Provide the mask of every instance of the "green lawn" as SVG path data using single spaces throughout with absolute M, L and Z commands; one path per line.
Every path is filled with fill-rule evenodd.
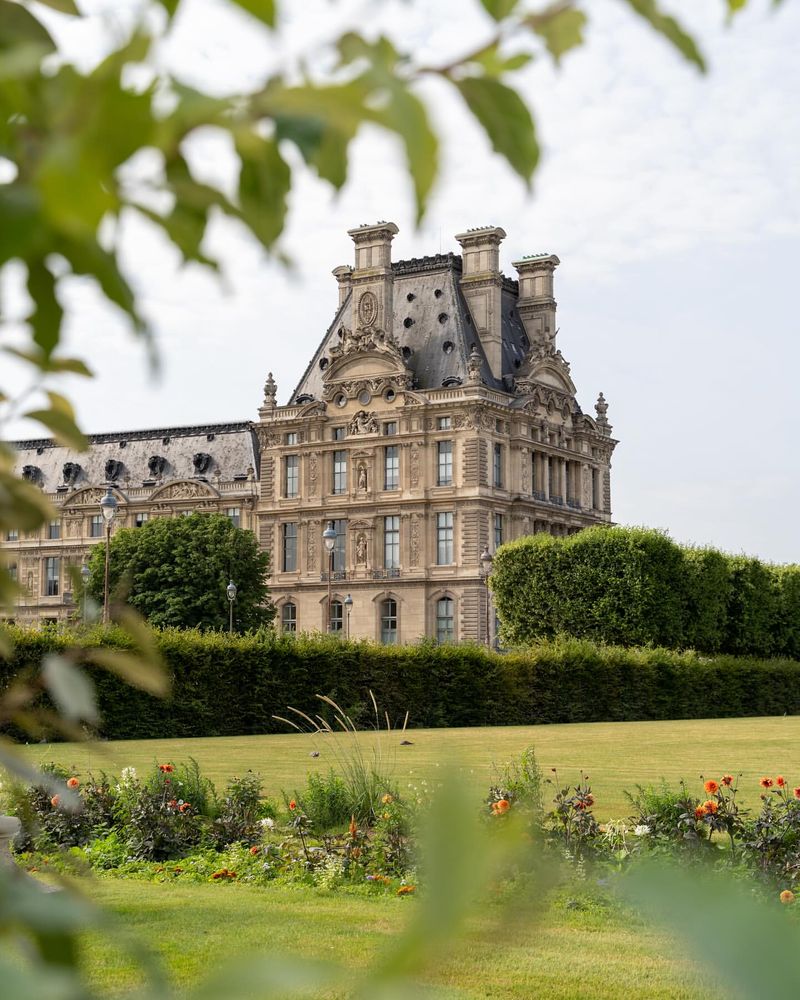
M 273 951 L 334 961 L 353 969 L 362 968 L 386 947 L 419 903 L 415 899 L 349 897 L 300 888 L 272 887 L 159 885 L 109 880 L 91 883 L 90 894 L 120 916 L 132 933 L 151 942 L 161 955 L 175 983 L 185 986 L 204 978 L 241 954 Z M 423 977 L 425 982 L 446 989 L 448 997 L 542 997 L 551 1000 L 613 1000 L 633 996 L 673 1000 L 716 996 L 687 963 L 677 957 L 677 946 L 616 907 L 603 905 L 577 889 L 576 897 L 561 892 L 539 923 L 533 919 L 497 925 L 502 912 L 496 904 L 487 904 L 471 921 L 450 955 L 442 955 Z M 92 982 L 109 993 L 121 994 L 138 982 L 135 964 L 105 938 L 87 938 L 83 961 Z
M 442 767 L 455 767 L 462 771 L 477 794 L 484 793 L 492 773 L 492 762 L 503 762 L 533 743 L 544 772 L 557 766 L 560 779 L 573 779 L 582 767 L 589 773 L 597 801 L 596 812 L 601 819 L 624 817 L 628 812 L 623 792 L 638 783 L 655 783 L 662 777 L 673 782 L 742 771 L 745 800 L 754 801 L 759 791 L 757 781 L 761 775 L 783 773 L 790 782 L 800 783 L 800 761 L 795 750 L 800 742 L 800 717 L 779 717 L 628 723 L 610 723 L 458 729 L 410 730 L 406 735 L 414 746 L 400 747 L 401 734 L 380 737 L 389 757 L 394 759 L 399 784 L 436 781 Z M 94 744 L 33 745 L 27 749 L 31 759 L 40 762 L 55 760 L 80 771 L 104 769 L 116 773 L 125 765 L 144 769 L 153 763 L 195 757 L 206 774 L 221 788 L 229 777 L 251 768 L 262 774 L 266 792 L 271 795 L 301 787 L 309 770 L 325 770 L 336 761 L 325 739 L 291 734 L 190 740 L 123 741 Z M 376 738 L 365 732 L 358 737 L 366 745 Z M 317 759 L 309 756 L 316 748 L 321 753 Z

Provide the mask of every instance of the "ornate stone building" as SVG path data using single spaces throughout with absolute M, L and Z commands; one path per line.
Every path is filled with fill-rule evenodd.
M 588 525 L 611 522 L 610 461 L 615 444 L 601 393 L 592 418 L 580 409 L 568 364 L 558 349 L 553 274 L 560 261 L 552 254 L 538 254 L 516 261 L 517 280 L 506 278 L 499 269 L 499 246 L 506 232 L 489 226 L 457 235 L 463 252 L 392 262 L 391 245 L 397 226 L 382 222 L 349 231 L 356 248 L 354 266 L 337 266 L 338 306 L 335 318 L 286 404 L 280 407 L 271 374 L 256 423 L 94 437 L 89 458 L 65 456 L 47 441 L 18 443 L 21 474 L 37 479 L 60 510 L 58 536 L 8 542 L 29 596 L 17 617 L 60 616 L 58 596 L 47 594 L 54 557 L 65 565 L 82 560 L 96 528 L 98 488 L 108 480 L 115 484 L 126 521 L 198 508 L 229 511 L 272 553 L 271 594 L 278 607 L 278 626 L 288 630 L 339 630 L 388 642 L 410 642 L 425 634 L 443 640 L 489 640 L 495 627 L 481 570 L 481 552 L 531 532 L 572 533 Z M 67 465 L 78 465 L 80 476 L 73 480 Z

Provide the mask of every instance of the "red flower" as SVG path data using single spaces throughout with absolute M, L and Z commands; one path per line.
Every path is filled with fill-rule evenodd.
M 704 782 L 704 789 L 707 794 L 716 794 L 719 789 L 719 785 L 714 779 L 710 779 Z
M 800 787 L 797 787 L 793 789 L 793 794 L 796 799 L 800 799 Z
M 778 775 L 775 779 L 775 783 L 777 787 L 781 788 L 785 787 L 786 783 L 785 779 L 782 775 Z
M 176 799 L 173 799 L 168 802 L 168 806 L 171 808 L 176 808 L 178 807 L 178 803 Z
M 55 794 L 50 801 L 52 808 L 58 808 L 60 801 L 60 796 L 57 794 Z
M 296 800 L 292 799 L 288 804 L 289 809 L 292 811 L 296 810 L 297 806 Z
M 170 773 L 174 772 L 174 766 L 171 764 L 161 764 L 157 766 L 162 773 Z
M 259 847 L 254 845 L 250 849 L 250 853 L 255 856 L 255 855 L 259 854 L 260 850 L 260 848 Z
M 706 814 L 715 814 L 718 810 L 718 805 L 716 801 L 712 800 L 709 800 L 702 804 Z
M 730 787 L 734 780 L 732 775 L 724 775 L 721 780 L 723 785 Z
M 75 777 L 70 777 L 66 783 L 68 788 L 73 789 L 79 787 L 80 781 Z
M 511 805 L 507 799 L 500 799 L 492 804 L 491 808 L 493 815 L 503 815 L 510 809 Z
M 695 809 L 694 813 L 696 819 L 702 819 L 706 814 L 706 810 L 704 806 L 698 805 Z
M 587 793 L 584 798 L 585 804 L 587 808 L 591 807 L 594 803 L 594 798 L 591 793 Z
M 191 809 L 191 805 L 187 802 L 183 802 L 179 807 L 179 812 L 183 814 L 187 813 Z
M 762 777 L 759 782 L 760 786 L 764 788 L 768 788 L 772 787 L 773 783 L 772 779 L 768 777 Z

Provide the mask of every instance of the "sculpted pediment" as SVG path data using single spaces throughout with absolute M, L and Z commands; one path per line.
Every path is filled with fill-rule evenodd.
M 64 507 L 70 506 L 99 505 L 100 501 L 107 491 L 107 487 L 93 486 L 88 487 L 83 487 L 65 497 L 63 503 Z M 111 492 L 119 502 L 128 503 L 128 498 L 117 488 L 112 488 Z
M 182 480 L 169 483 L 153 492 L 150 497 L 151 501 L 198 499 L 206 499 L 219 497 L 219 493 L 207 483 L 188 480 Z
M 547 386 L 572 396 L 576 395 L 576 388 L 570 376 L 570 366 L 561 353 L 550 346 L 533 346 L 528 354 L 515 380 L 517 394 L 524 395 L 530 394 L 537 384 Z

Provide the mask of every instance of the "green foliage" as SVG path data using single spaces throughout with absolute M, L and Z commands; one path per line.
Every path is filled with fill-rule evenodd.
M 310 821 L 314 830 L 318 833 L 326 832 L 346 826 L 354 812 L 352 798 L 343 779 L 332 767 L 326 776 L 314 771 L 308 775 L 306 787 L 303 791 L 294 794 L 300 808 Z
M 706 653 L 724 652 L 744 656 L 796 656 L 800 634 L 800 585 L 795 567 L 776 568 L 751 558 L 729 556 L 714 550 L 678 546 L 662 532 L 637 528 L 597 527 L 563 539 L 541 534 L 505 544 L 496 554 L 491 582 L 505 643 L 523 645 L 560 634 L 626 646 L 661 646 L 672 649 L 693 648 Z
M 261 830 L 259 823 L 262 813 L 261 802 L 262 782 L 258 775 L 249 770 L 245 775 L 233 779 L 229 782 L 219 808 L 219 813 L 212 826 L 212 839 L 216 847 L 221 848 L 237 842 L 251 845 L 260 840 Z
M 312 718 L 319 712 L 336 732 L 317 741 L 332 756 L 355 801 L 361 801 L 357 816 L 378 812 L 376 805 L 393 784 L 393 767 L 402 734 L 398 727 L 380 734 L 381 747 L 360 749 L 336 721 L 334 709 L 318 700 L 318 691 L 335 692 L 339 703 L 355 705 L 368 699 L 370 690 L 394 726 L 402 725 L 407 710 L 413 727 L 468 726 L 782 715 L 800 713 L 800 666 L 797 661 L 673 652 L 662 648 L 627 649 L 562 638 L 501 656 L 471 645 L 387 647 L 368 642 L 348 642 L 325 636 L 284 636 L 269 630 L 246 636 L 171 630 L 153 633 L 171 681 L 171 696 L 162 700 L 131 688 L 114 674 L 91 665 L 98 649 L 122 654 L 132 643 L 123 630 L 96 628 L 79 636 L 14 628 L 15 657 L 0 666 L 0 688 L 22 670 L 30 676 L 44 656 L 76 644 L 77 661 L 86 665 L 96 687 L 102 735 L 111 739 L 184 738 L 286 732 L 289 727 L 279 718 L 289 703 Z
M 269 564 L 269 554 L 260 551 L 254 535 L 233 525 L 228 517 L 221 514 L 194 513 L 183 517 L 151 519 L 140 528 L 121 529 L 112 536 L 110 551 L 110 591 L 117 600 L 126 602 L 154 626 L 217 629 L 227 628 L 229 609 L 226 586 L 233 576 L 238 590 L 233 612 L 235 628 L 243 630 L 269 624 L 274 614 L 274 607 L 269 603 L 266 582 Z M 103 596 L 105 547 L 99 545 L 91 551 L 89 593 L 100 602 Z

